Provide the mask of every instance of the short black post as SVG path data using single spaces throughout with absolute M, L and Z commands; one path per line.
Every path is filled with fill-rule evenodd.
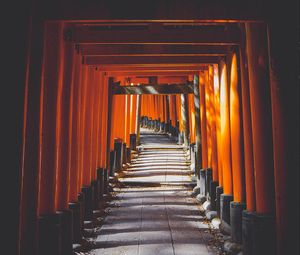
M 93 193 L 93 209 L 96 210 L 99 208 L 99 193 L 100 187 L 99 189 L 99 184 L 98 180 L 93 180 L 91 183 L 91 185 Z
M 71 210 L 65 210 L 61 211 L 58 211 L 60 224 L 61 228 L 61 247 L 62 255 L 72 255 L 73 253 L 72 240 L 73 242 L 73 214 Z
M 122 164 L 121 171 L 123 168 L 123 164 L 126 164 L 127 163 L 127 159 L 126 154 L 127 156 L 126 149 L 126 143 L 123 143 L 122 150 Z
M 127 148 L 126 149 L 126 153 L 127 163 L 131 163 L 131 148 L 129 147 Z
M 276 234 L 275 221 L 275 217 L 272 215 L 261 214 L 255 213 L 252 218 L 252 228 L 253 234 L 252 238 L 253 242 L 253 254 L 257 255 L 272 254 L 276 254 Z
M 85 197 L 85 215 L 84 220 L 90 221 L 93 220 L 93 194 L 92 187 L 90 186 L 86 186 L 82 187 L 82 193 L 84 193 Z
M 82 239 L 81 225 L 80 218 L 80 203 L 78 202 L 73 202 L 69 203 L 69 208 L 72 212 L 72 227 L 73 225 L 72 232 L 73 230 L 72 239 L 72 243 L 80 243 Z
M 212 180 L 212 170 L 211 168 L 207 168 L 205 172 L 205 194 L 207 197 L 207 199 L 210 199 L 210 183 Z
M 242 240 L 243 246 L 242 244 L 243 250 L 243 255 L 253 255 L 253 222 L 254 212 L 249 212 L 251 211 L 244 210 L 242 213 Z
M 233 201 L 233 196 L 229 194 L 221 194 L 220 199 L 220 212 L 221 220 L 225 222 L 229 225 L 230 225 L 230 202 Z
M 116 151 L 114 150 L 110 152 L 110 176 L 112 176 L 113 177 L 115 173 L 116 167 Z
M 122 143 L 122 139 L 118 138 L 115 138 L 114 141 L 115 160 L 115 165 L 116 169 L 114 170 L 119 171 L 122 169 L 123 160 L 122 155 L 123 147 Z
M 216 189 L 216 210 L 219 217 L 221 217 L 220 210 L 220 205 L 221 201 L 219 200 L 221 200 L 220 196 L 221 198 L 221 194 L 223 194 L 223 187 L 221 186 L 217 186 Z
M 212 211 L 216 211 L 217 210 L 216 203 L 217 205 L 216 200 L 216 189 L 219 183 L 217 182 L 219 181 L 211 181 L 210 184 L 210 201 L 211 209 Z
M 82 192 L 81 191 L 78 195 L 78 201 L 80 205 L 80 221 L 81 231 L 83 231 L 84 227 L 85 211 L 85 194 Z
M 233 242 L 242 244 L 242 213 L 244 209 L 245 211 L 246 205 L 245 203 L 236 202 L 232 201 L 234 202 L 230 202 L 230 217 L 231 233 L 231 237 Z
M 104 194 L 108 194 L 108 190 L 109 180 L 108 171 L 105 167 L 104 172 L 104 188 L 103 190 Z
M 135 133 L 131 133 L 130 136 L 130 149 L 136 151 L 136 147 L 137 143 L 136 145 L 137 139 L 137 135 Z
M 62 247 L 61 246 L 61 227 L 59 224 L 59 215 L 57 214 L 50 214 L 46 215 L 43 215 L 39 217 L 38 222 L 38 254 L 49 255 L 62 255 L 61 251 Z
M 103 197 L 104 189 L 104 172 L 103 168 L 98 168 L 97 171 L 97 179 L 99 183 L 99 199 L 100 201 Z

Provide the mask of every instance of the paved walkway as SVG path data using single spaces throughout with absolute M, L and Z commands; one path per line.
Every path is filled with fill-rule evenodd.
M 98 235 L 94 240 L 94 249 L 88 254 L 99 255 L 195 255 L 217 254 L 207 244 L 213 240 L 207 225 L 200 214 L 196 200 L 188 195 L 192 188 L 187 185 L 191 180 L 189 167 L 182 147 L 175 144 L 165 135 L 143 130 L 141 137 L 142 150 L 138 157 L 125 172 L 125 176 L 119 179 L 123 184 L 118 192 L 115 200 L 111 203 L 108 214 L 105 218 Z

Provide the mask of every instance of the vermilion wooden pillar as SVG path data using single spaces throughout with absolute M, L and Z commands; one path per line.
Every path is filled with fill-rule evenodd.
M 70 143 L 71 148 L 70 169 L 70 183 L 69 202 L 76 202 L 79 190 L 79 186 L 78 184 L 79 180 L 80 166 L 79 160 L 80 154 L 79 144 L 80 138 L 80 114 L 81 104 L 80 91 L 81 69 L 81 57 L 76 51 L 74 58 L 74 70 L 72 82 L 73 94 L 72 99 L 73 97 L 72 104 L 72 117 L 71 121 L 70 128 L 72 128 L 72 135 Z
M 84 116 L 85 110 L 86 101 L 87 73 L 87 66 L 82 64 L 81 69 L 81 74 L 79 88 L 80 99 L 78 103 L 79 103 L 80 107 L 78 110 L 79 110 L 79 121 L 78 142 L 78 151 L 79 149 L 78 158 L 78 173 L 77 190 L 80 191 L 83 183 L 83 179 L 84 157 L 84 138 L 85 118 L 85 114 Z
M 232 165 L 233 189 L 234 202 L 245 202 L 244 177 L 244 170 L 243 149 L 242 136 L 243 138 L 241 115 L 241 95 L 240 80 L 238 72 L 238 63 L 237 57 L 234 52 L 231 58 L 230 77 L 230 127 L 231 149 Z
M 221 138 L 221 129 L 220 110 L 220 89 L 218 65 L 214 65 L 213 67 L 214 71 L 214 98 L 215 118 L 216 132 L 217 148 L 218 168 L 218 178 L 219 186 L 223 187 L 223 171 L 222 166 L 223 168 L 222 161 L 222 157 Z
M 64 42 L 64 61 L 62 83 L 61 81 L 58 93 L 57 114 L 57 130 L 56 128 L 58 144 L 56 148 L 56 154 L 57 180 L 55 198 L 56 203 L 55 208 L 58 210 L 66 210 L 68 207 L 68 199 L 70 187 L 69 188 L 70 182 L 70 148 L 69 144 L 71 143 L 72 132 L 70 120 L 71 119 L 70 115 L 72 114 L 72 100 L 73 84 L 72 80 L 73 74 L 73 57 L 74 45 L 69 42 Z
M 275 209 L 274 202 L 274 174 L 272 133 L 269 131 L 272 130 L 270 91 L 269 69 L 268 64 L 267 32 L 265 24 L 246 24 L 247 46 L 247 54 L 249 75 L 250 101 L 252 123 L 253 143 L 253 148 L 256 190 L 256 212 L 264 214 L 273 214 Z
M 271 112 L 270 89 L 268 54 L 267 35 L 266 25 L 262 23 L 252 24 L 246 24 L 247 53 L 249 76 L 250 100 L 253 141 L 253 150 L 254 162 L 256 197 L 256 210 L 257 214 L 253 219 L 254 223 L 253 230 L 253 252 L 256 254 L 275 254 L 275 238 L 274 215 L 275 210 L 274 187 L 274 175 L 273 152 L 272 131 L 272 117 Z
M 231 149 L 230 128 L 230 115 L 229 90 L 228 73 L 227 64 L 223 61 L 221 61 L 220 66 L 220 118 L 221 122 L 220 126 L 221 138 L 222 158 L 223 180 L 223 194 L 220 195 L 220 214 L 223 225 L 230 224 L 230 203 L 233 199 L 232 192 L 233 192 L 232 175 Z
M 207 148 L 207 141 L 206 116 L 206 112 L 205 93 L 205 75 L 207 75 L 207 73 L 203 71 L 201 71 L 200 74 L 200 108 L 201 128 L 201 134 L 202 154 L 202 167 L 203 169 L 208 167 Z
M 231 147 L 232 168 L 233 184 L 233 200 L 230 204 L 230 213 L 231 235 L 233 241 L 238 243 L 242 243 L 242 211 L 246 208 L 245 199 L 245 190 L 244 169 L 243 142 L 242 119 L 242 112 L 241 89 L 241 82 L 240 75 L 238 72 L 238 61 L 236 53 L 232 53 L 230 56 L 230 125 Z
M 230 131 L 229 107 L 229 90 L 227 72 L 227 67 L 224 61 L 220 62 L 220 124 L 221 142 L 222 156 L 223 182 L 224 194 L 232 195 L 232 185 L 231 154 Z
M 217 182 L 219 178 L 218 177 L 218 162 L 217 143 L 216 124 L 216 120 L 214 90 L 214 69 L 212 65 L 209 65 L 209 69 L 208 71 L 209 75 L 208 86 L 208 92 L 210 108 L 210 115 L 211 135 L 211 157 L 212 157 L 211 161 L 212 173 L 212 177 L 213 181 Z
M 188 105 L 188 96 L 185 94 L 181 94 L 181 119 L 183 127 L 184 145 L 186 148 L 189 144 L 190 135 L 189 124 Z
M 28 254 L 37 255 L 37 223 L 38 201 L 39 178 L 38 163 L 40 144 L 39 128 L 40 124 L 40 110 L 41 78 L 43 58 L 43 50 L 44 24 L 40 19 L 33 18 L 31 22 L 31 32 L 28 36 L 30 37 L 27 63 L 25 92 L 24 99 L 24 116 L 23 139 L 22 164 L 21 171 L 20 204 L 20 224 L 19 231 L 20 255 L 26 255 Z
M 240 65 L 241 83 L 242 110 L 243 114 L 243 132 L 244 154 L 245 180 L 245 187 L 246 197 L 245 195 L 246 203 L 246 209 L 251 212 L 255 211 L 256 207 L 255 196 L 254 168 L 253 155 L 253 143 L 252 136 L 251 115 L 250 102 L 249 85 L 249 81 L 247 63 L 245 44 L 245 29 L 242 25 L 243 35 L 244 33 L 243 41 L 239 50 Z
M 142 95 L 137 95 L 136 98 L 136 113 L 135 128 L 137 137 L 136 138 L 136 144 L 139 145 L 140 143 L 140 124 L 141 110 L 142 100 L 144 100 L 144 97 L 140 96 Z
M 293 32 L 293 27 L 299 26 L 297 20 L 299 15 L 291 15 L 299 12 L 299 2 L 294 1 L 298 8 L 290 3 L 284 6 L 289 14 L 282 21 L 277 18 L 282 12 L 282 5 L 277 4 L 270 14 L 268 26 L 269 65 L 270 69 L 271 95 L 273 134 L 274 162 L 276 217 L 277 239 L 277 255 L 288 254 L 299 254 L 299 182 L 299 85 L 299 76 L 295 75 L 299 72 L 299 54 L 295 54 L 295 48 L 290 46 L 298 40 L 298 34 Z
M 199 75 L 194 75 L 193 80 L 193 90 L 194 92 L 192 96 L 194 97 L 193 104 L 194 102 L 194 109 L 195 129 L 195 158 L 195 175 L 197 179 L 197 184 L 195 188 L 194 186 L 193 193 L 193 194 L 198 195 L 200 192 L 200 171 L 202 164 L 202 157 L 201 152 L 202 154 L 201 143 L 201 138 L 200 109 L 200 84 Z
M 40 169 L 39 198 L 39 215 L 55 213 L 55 208 L 56 176 L 57 172 L 56 163 L 57 158 L 56 149 L 58 140 L 57 133 L 59 125 L 56 117 L 57 113 L 58 94 L 58 90 L 61 86 L 62 80 L 63 50 L 62 39 L 62 31 L 63 27 L 60 22 L 46 24 L 46 30 L 44 49 L 43 78 L 42 82 L 41 105 L 40 139 L 41 137 L 40 148 L 40 160 L 39 165 Z

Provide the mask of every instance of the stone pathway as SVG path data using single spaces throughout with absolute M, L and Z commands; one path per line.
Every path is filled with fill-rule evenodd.
M 93 249 L 88 253 L 95 255 L 189 255 L 206 255 L 219 254 L 208 245 L 214 239 L 206 222 L 201 215 L 196 200 L 190 196 L 191 187 L 187 185 L 191 180 L 189 166 L 186 161 L 185 153 L 182 147 L 174 143 L 167 135 L 159 134 L 143 130 L 141 137 L 142 149 L 139 155 L 124 172 L 125 176 L 119 180 L 122 184 L 117 192 L 116 197 L 109 207 L 109 213 L 105 218 L 97 237 L 93 239 Z

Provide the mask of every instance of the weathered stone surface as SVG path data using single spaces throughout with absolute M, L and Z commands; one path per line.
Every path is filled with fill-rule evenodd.
M 218 216 L 216 211 L 207 211 L 206 214 L 206 218 L 209 220 L 211 220 L 217 217 Z
M 150 133 L 146 135 L 141 132 L 141 150 L 138 157 L 132 161 L 131 165 L 127 168 L 123 177 L 119 179 L 120 184 L 114 188 L 116 196 L 107 209 L 108 214 L 103 220 L 103 224 L 97 232 L 97 237 L 91 239 L 93 247 L 88 254 L 95 255 L 109 255 L 113 254 L 132 255 L 199 255 L 197 254 L 208 255 L 219 254 L 209 245 L 214 237 L 209 230 L 209 226 L 201 214 L 197 200 L 189 196 L 192 190 L 190 185 L 191 173 L 181 146 L 174 143 L 167 135 Z
M 224 251 L 229 255 L 238 255 L 242 250 L 242 245 L 235 243 L 229 240 L 228 240 L 224 242 Z
M 209 211 L 211 209 L 211 205 L 209 201 L 205 201 L 203 204 L 203 206 L 204 210 Z
M 198 200 L 200 204 L 203 204 L 206 200 L 206 196 L 201 194 L 199 194 L 196 196 L 197 202 Z

